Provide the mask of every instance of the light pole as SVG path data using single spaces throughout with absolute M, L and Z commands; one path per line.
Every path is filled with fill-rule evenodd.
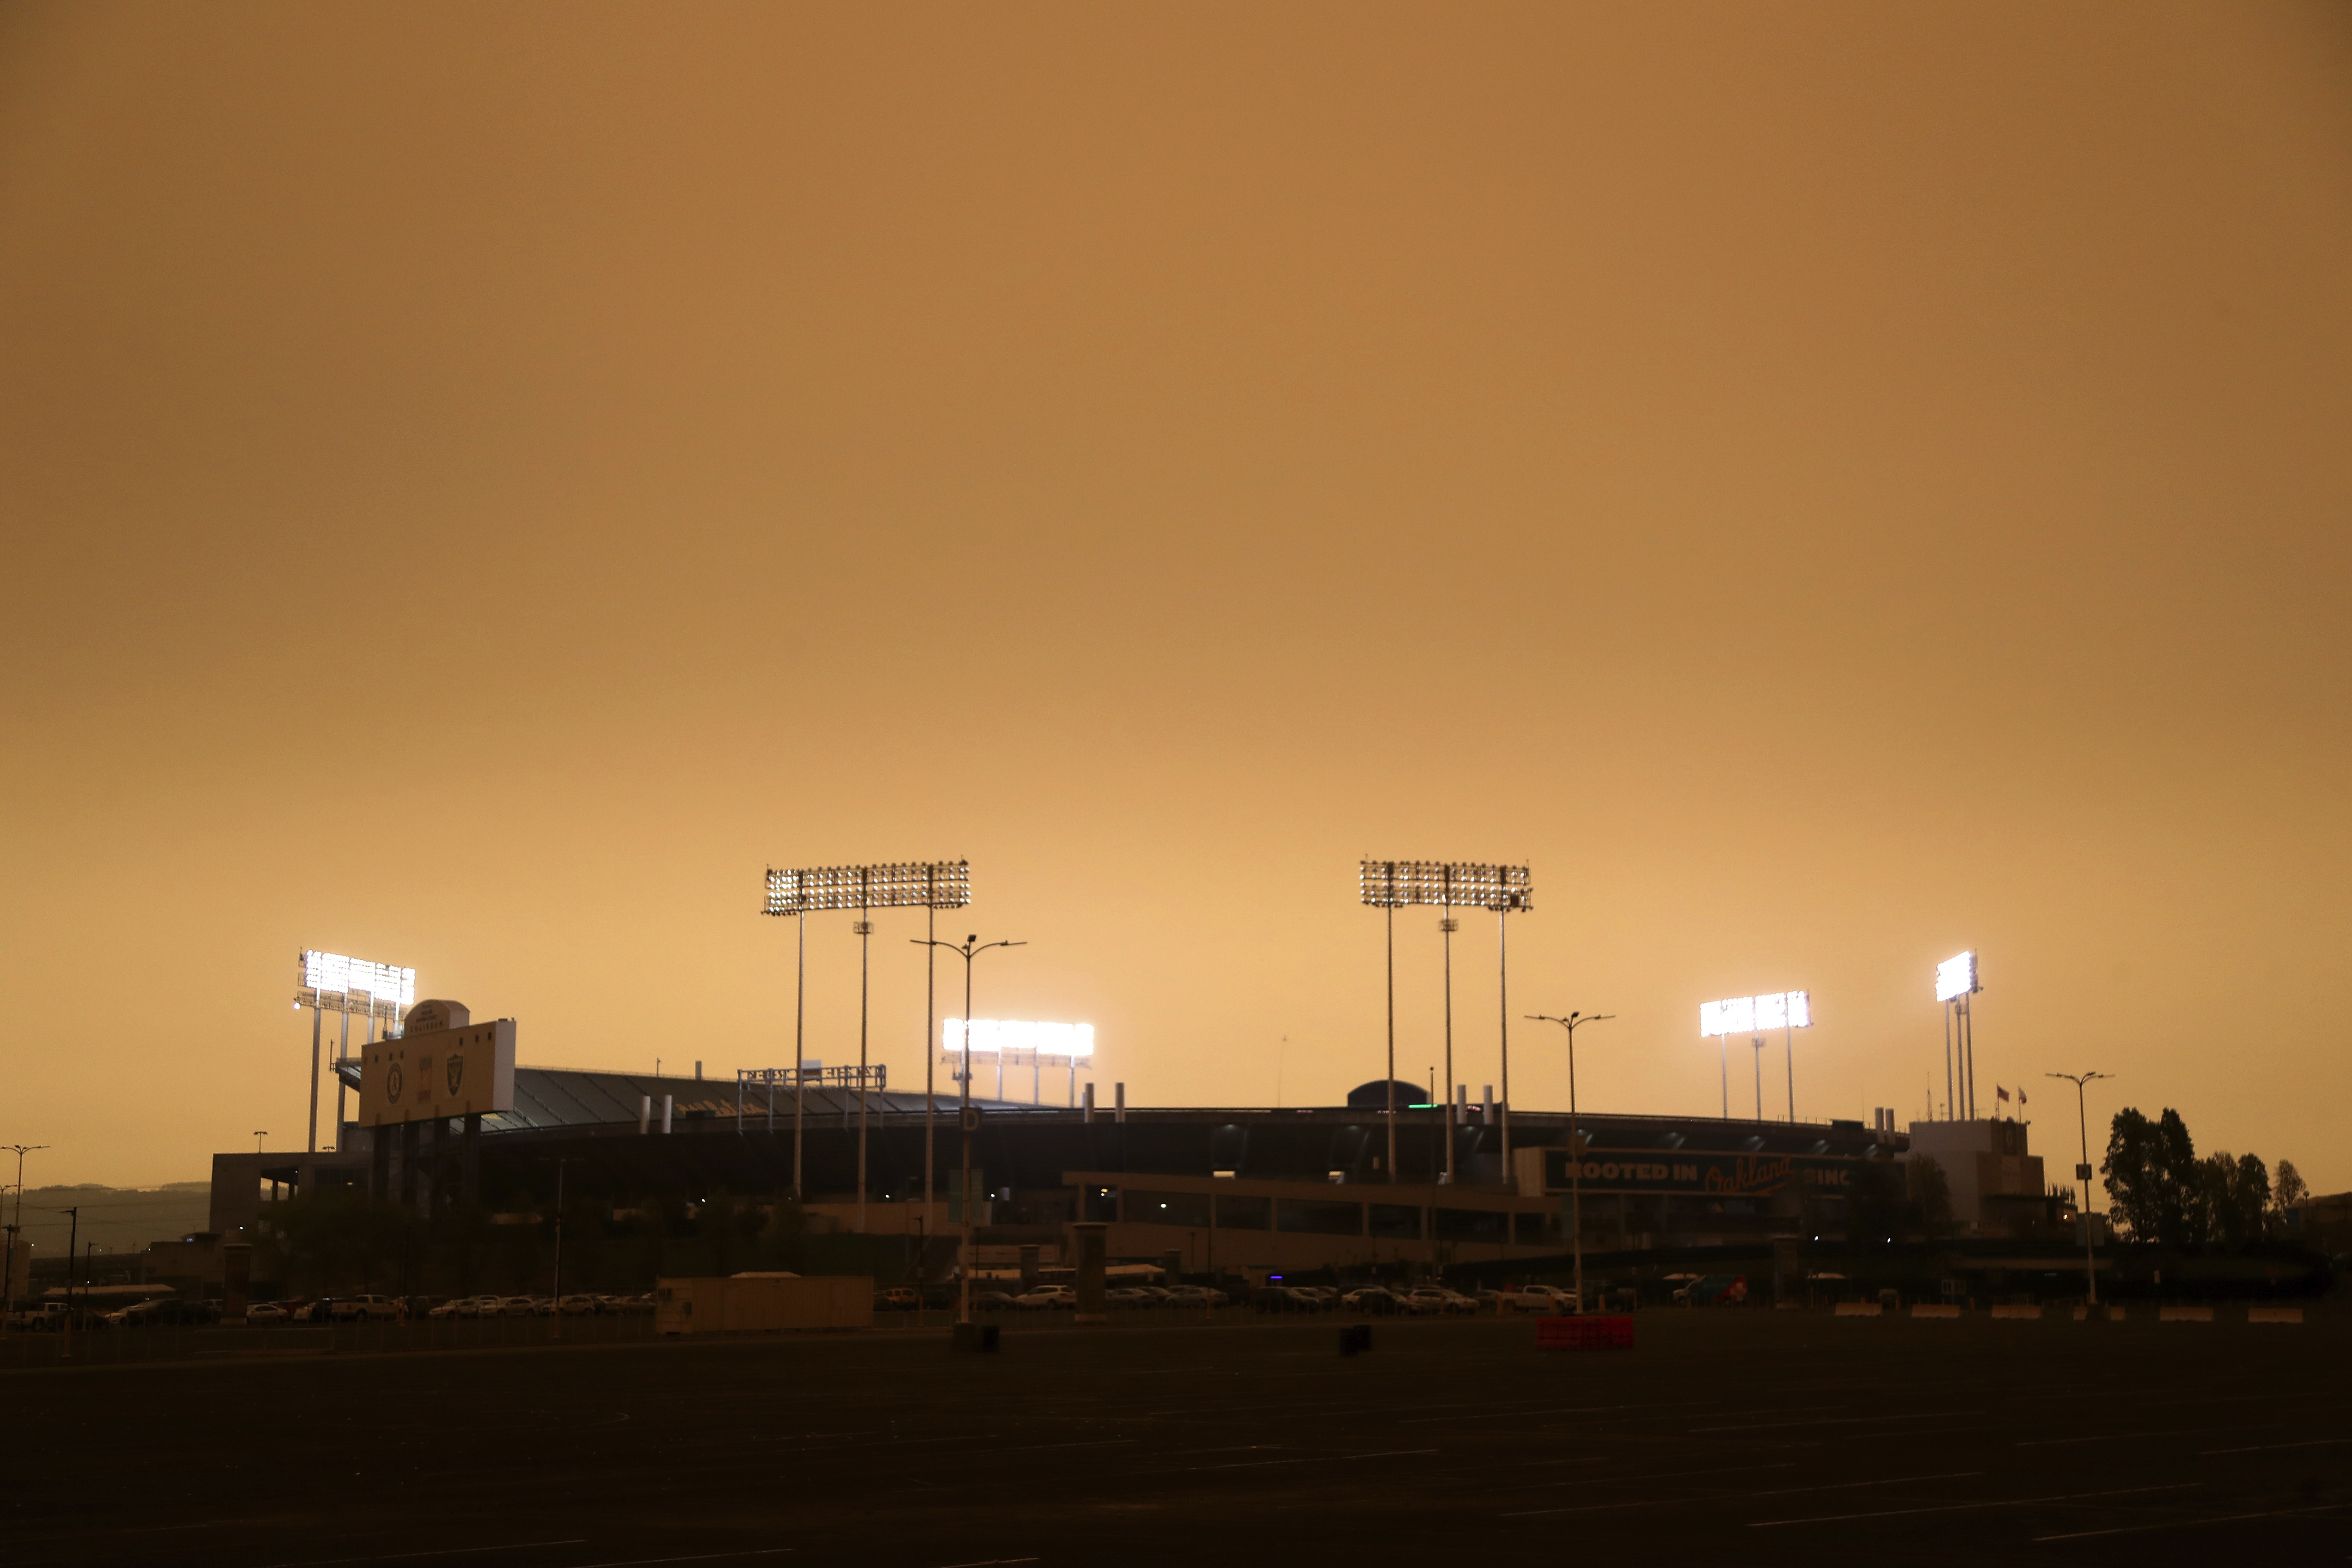
M 1024 941 L 1003 940 L 981 944 L 976 934 L 970 934 L 961 945 L 932 939 L 909 939 L 930 949 L 944 947 L 961 957 L 967 968 L 959 1079 L 961 1085 L 960 1120 L 961 1133 L 961 1256 L 959 1262 L 959 1324 L 971 1323 L 971 1282 L 975 1204 L 971 1180 L 972 1137 L 978 1127 L 978 1112 L 971 1106 L 972 963 L 978 954 L 991 949 L 1026 945 Z
M 923 906 L 934 910 L 963 907 L 970 900 L 969 863 L 940 861 L 768 869 L 763 915 L 797 917 L 799 923 L 795 1036 L 794 1190 L 804 1197 L 803 1149 L 805 1127 L 805 932 L 807 914 L 813 910 L 856 910 L 856 931 L 861 940 L 860 1017 L 860 1068 L 858 1080 L 858 1227 L 864 1230 L 866 1215 L 868 1110 L 868 957 L 873 910 Z
M 2082 1074 L 2045 1073 L 2047 1077 L 2074 1083 L 2078 1089 L 2078 1129 L 2081 1137 L 2082 1159 L 2076 1169 L 2076 1179 L 2081 1184 L 2082 1197 L 2077 1209 L 2084 1230 L 2088 1301 L 2093 1308 L 2097 1304 L 2094 1229 L 2091 1223 L 2090 1187 L 2092 1169 L 2087 1152 L 2087 1124 L 2084 1089 L 2088 1081 L 2109 1079 L 2115 1076 L 2094 1071 Z
M 0 1146 L 0 1150 L 16 1152 L 17 1159 L 16 1190 L 16 1195 L 15 1219 L 6 1228 L 7 1252 L 5 1262 L 0 1262 L 0 1314 L 11 1310 L 14 1300 L 13 1264 L 15 1245 L 20 1233 L 23 1194 L 23 1165 L 26 1153 L 46 1149 L 49 1146 L 18 1145 Z
M 1583 1279 L 1581 1267 L 1580 1176 L 1583 1152 L 1578 1121 L 1577 1095 L 1574 1059 L 1574 1037 L 1577 1027 L 1613 1018 L 1614 1015 L 1589 1016 L 1575 1012 L 1564 1017 L 1550 1016 L 1528 1016 L 1530 1021 L 1549 1021 L 1560 1024 L 1567 1032 L 1571 1097 L 1570 1129 L 1571 1218 L 1574 1285 L 1580 1315 L 1584 1308 Z

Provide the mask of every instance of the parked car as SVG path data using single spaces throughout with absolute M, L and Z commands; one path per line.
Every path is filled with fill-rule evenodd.
M 245 1321 L 249 1325 L 263 1325 L 286 1322 L 290 1320 L 290 1311 L 285 1303 L 274 1301 L 249 1304 L 246 1310 Z
M 1549 1315 L 1576 1312 L 1577 1308 L 1573 1291 L 1554 1286 L 1539 1284 L 1528 1284 L 1507 1289 L 1501 1293 L 1502 1310 L 1517 1312 L 1533 1312 Z
M 1229 1304 L 1229 1297 L 1222 1290 L 1212 1288 L 1187 1286 L 1171 1291 L 1165 1304 L 1171 1307 L 1196 1310 L 1224 1307 Z
M 125 1328 L 161 1327 L 184 1327 L 215 1323 L 221 1318 L 217 1304 L 206 1301 L 165 1298 L 132 1305 L 105 1315 L 110 1325 Z
M 1399 1310 L 1398 1298 L 1387 1287 L 1369 1286 L 1347 1292 L 1341 1299 L 1341 1307 L 1347 1310 L 1373 1315 L 1392 1315 Z
M 1076 1307 L 1076 1290 L 1066 1285 L 1038 1286 L 1014 1299 L 1013 1305 L 1025 1310 L 1051 1310 Z
M 426 1315 L 434 1319 L 468 1318 L 480 1315 L 482 1302 L 496 1299 L 476 1296 L 451 1299 L 429 1309 Z
M 6 1321 L 8 1329 L 27 1331 L 44 1331 L 62 1330 L 68 1315 L 68 1310 L 63 1301 L 43 1301 L 7 1314 Z
M 557 1305 L 557 1310 L 562 1316 L 584 1316 L 594 1315 L 598 1310 L 597 1298 L 588 1293 L 572 1293 L 562 1296 Z
M 533 1315 L 538 1307 L 533 1298 L 522 1295 L 496 1298 L 496 1310 L 485 1310 L 483 1316 L 525 1317 Z
M 329 1321 L 393 1321 L 400 1316 L 400 1306 L 394 1299 L 373 1293 L 328 1299 L 325 1304 Z
M 919 1310 L 922 1304 L 921 1293 L 913 1288 L 897 1287 L 884 1289 L 877 1293 L 874 1305 L 877 1310 L 908 1311 Z
M 1013 1297 L 1004 1292 L 992 1289 L 974 1290 L 971 1300 L 972 1309 L 977 1311 L 994 1311 L 1011 1309 L 1016 1304 Z

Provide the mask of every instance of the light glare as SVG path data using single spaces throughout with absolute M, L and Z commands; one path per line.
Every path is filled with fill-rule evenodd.
M 1028 1055 L 1081 1059 L 1094 1055 L 1094 1028 L 1092 1025 L 1011 1020 L 972 1019 L 970 1047 L 972 1054 Z M 964 1020 L 950 1017 L 942 1021 L 942 1050 L 950 1055 L 960 1054 L 964 1050 Z
M 1937 974 L 1937 999 L 1941 1004 L 1979 991 L 1975 953 L 1969 950 L 1938 964 Z
M 1795 991 L 1720 1000 L 1700 1005 L 1701 1037 L 1757 1033 L 1775 1029 L 1811 1026 L 1809 993 Z

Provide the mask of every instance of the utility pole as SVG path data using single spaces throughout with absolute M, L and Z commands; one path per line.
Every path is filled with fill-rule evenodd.
M 2045 1073 L 2047 1077 L 2074 1083 L 2078 1090 L 2078 1130 L 2081 1138 L 2082 1158 L 2076 1168 L 2076 1178 L 2082 1188 L 2078 1212 L 2084 1232 L 2088 1303 L 2095 1308 L 2097 1304 L 2094 1228 L 2091 1223 L 2090 1188 L 2093 1168 L 2088 1159 L 2087 1145 L 2087 1123 L 2084 1089 L 2088 1081 L 2109 1079 L 2115 1076 L 2094 1071 L 2082 1074 Z

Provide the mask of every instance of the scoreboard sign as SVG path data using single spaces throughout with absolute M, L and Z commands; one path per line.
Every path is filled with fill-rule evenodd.
M 502 1019 L 475 1025 L 421 1031 L 369 1044 L 363 1057 L 358 1121 L 370 1127 L 511 1110 L 513 1102 L 516 1043 L 515 1020 Z

